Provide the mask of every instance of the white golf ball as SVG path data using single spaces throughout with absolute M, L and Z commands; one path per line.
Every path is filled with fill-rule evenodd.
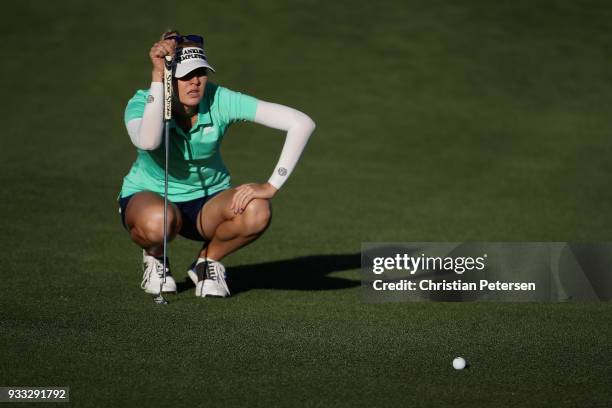
M 453 360 L 452 364 L 455 369 L 460 370 L 464 369 L 466 366 L 466 361 L 464 358 L 460 357 L 457 357 Z

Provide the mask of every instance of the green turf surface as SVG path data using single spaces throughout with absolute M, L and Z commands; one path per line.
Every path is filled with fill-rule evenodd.
M 360 2 L 335 1 L 177 3 L 137 1 L 111 7 L 108 3 L 20 1 L 4 7 L 2 33 L 5 57 L 1 65 L 3 136 L 0 140 L 2 283 L 0 302 L 0 386 L 70 386 L 73 406 L 514 406 L 612 406 L 612 305 L 608 304 L 468 304 L 446 303 L 365 304 L 359 292 L 359 250 L 363 241 L 611 241 L 612 71 L 609 64 L 612 39 L 612 5 L 605 1 L 437 1 Z M 192 242 L 178 241 L 171 246 L 172 267 L 182 287 L 170 306 L 158 307 L 140 291 L 140 254 L 119 224 L 115 198 L 135 153 L 123 127 L 122 110 L 135 90 L 149 86 L 148 48 L 167 26 L 205 35 L 217 83 L 264 99 L 293 106 L 310 114 L 318 126 L 299 167 L 274 201 L 273 225 L 258 242 L 226 259 L 235 296 L 225 300 L 196 299 L 183 274 L 199 247 Z M 254 124 L 232 126 L 223 144 L 224 157 L 236 183 L 267 180 L 282 146 L 283 134 Z M 464 355 L 472 367 L 460 373 L 450 367 L 453 356 Z

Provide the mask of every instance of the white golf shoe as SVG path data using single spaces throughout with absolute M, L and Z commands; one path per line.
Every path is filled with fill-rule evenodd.
M 197 263 L 192 265 L 188 272 L 189 276 L 196 286 L 196 297 L 230 297 L 230 292 L 226 280 L 226 273 L 225 268 L 220 262 L 209 259 L 204 260 L 200 259 Z
M 160 287 L 163 293 L 176 292 L 177 288 L 176 283 L 171 274 L 169 262 L 167 262 L 166 269 L 166 281 L 162 284 L 164 276 L 163 269 L 163 262 L 148 254 L 143 249 L 143 279 L 140 287 L 148 294 L 160 294 Z

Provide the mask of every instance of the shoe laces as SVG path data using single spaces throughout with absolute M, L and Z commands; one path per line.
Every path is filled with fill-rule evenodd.
M 145 289 L 153 273 L 156 273 L 160 280 L 164 280 L 164 265 L 163 261 L 160 261 L 155 258 L 151 259 L 145 261 L 144 266 L 143 279 L 141 284 L 141 288 Z M 170 269 L 169 271 L 168 261 L 166 261 L 166 276 L 170 276 Z
M 221 263 L 214 261 L 206 261 L 206 278 L 214 281 L 221 285 L 229 294 L 229 289 L 226 281 L 225 270 Z

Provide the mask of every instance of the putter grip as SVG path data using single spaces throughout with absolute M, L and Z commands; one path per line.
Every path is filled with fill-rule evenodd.
M 164 71 L 164 120 L 169 121 L 172 116 L 172 56 L 165 56 Z

